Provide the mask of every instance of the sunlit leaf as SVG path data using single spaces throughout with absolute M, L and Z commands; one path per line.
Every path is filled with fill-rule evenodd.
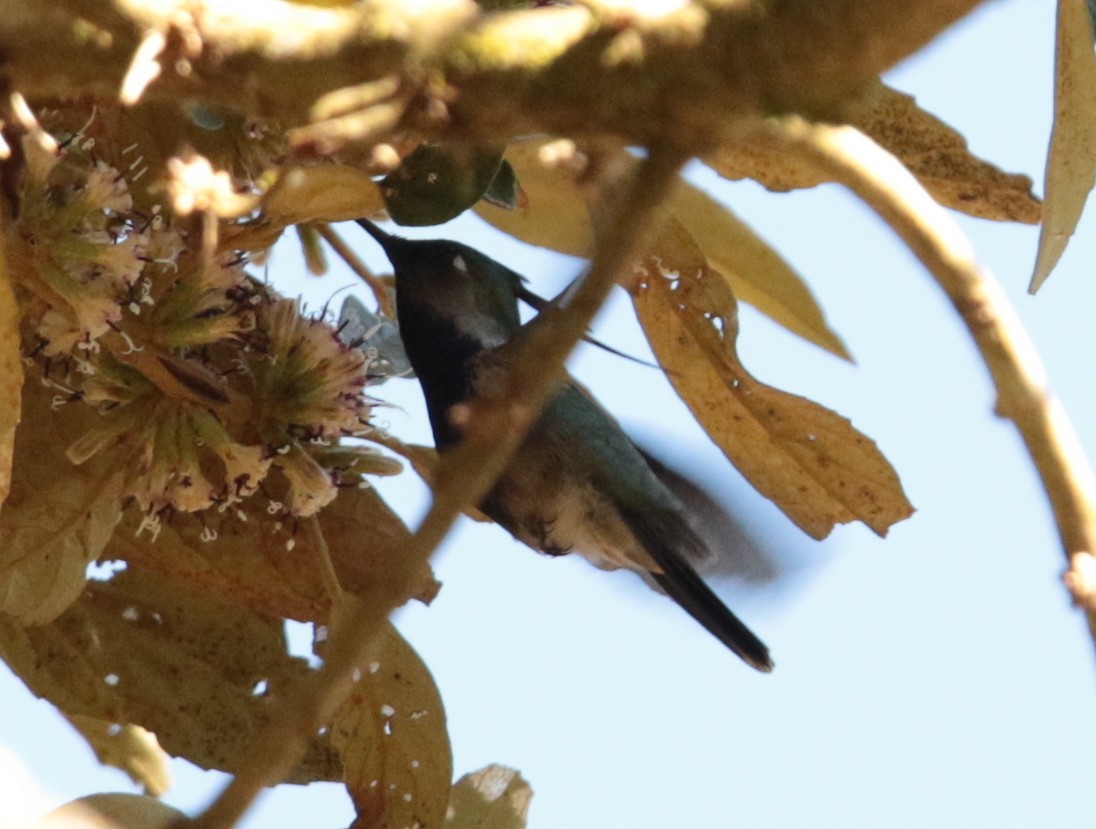
M 495 763 L 477 771 L 464 775 L 453 787 L 450 799 L 450 811 L 444 829 L 524 829 L 533 792 L 529 785 L 516 770 Z
M 423 144 L 403 160 L 399 167 L 383 179 L 379 187 L 390 217 L 399 225 L 420 226 L 441 224 L 457 216 L 480 200 L 496 177 L 502 158 L 501 150 L 491 147 L 465 146 L 440 146 Z
M 646 276 L 633 286 L 633 299 L 639 319 L 655 354 L 675 388 L 709 435 L 744 476 L 813 538 L 824 538 L 836 524 L 859 519 L 882 536 L 892 524 L 913 513 L 894 471 L 871 440 L 854 429 L 848 420 L 806 399 L 766 386 L 752 377 L 739 362 L 735 349 L 737 315 L 734 297 L 725 280 L 710 268 L 701 250 L 678 222 L 667 222 L 650 247 L 645 262 Z
M 332 222 L 348 221 L 373 214 L 385 206 L 377 185 L 367 173 L 358 168 L 347 165 L 322 164 L 288 169 L 281 174 L 262 202 L 264 217 L 268 222 L 282 227 L 303 222 Z
M 1032 181 L 1027 176 L 1006 173 L 973 155 L 959 132 L 918 106 L 914 98 L 881 84 L 874 84 L 848 105 L 844 113 L 846 122 L 859 129 L 893 154 L 912 172 L 938 203 L 973 216 L 1001 221 L 1039 222 L 1040 204 L 1031 192 Z M 815 186 L 829 180 L 817 170 L 779 148 L 748 138 L 722 147 L 704 160 L 721 175 L 732 180 L 750 178 L 775 192 Z
M 448 808 L 452 761 L 444 710 L 431 674 L 416 653 L 390 625 L 378 659 L 363 673 L 338 711 L 331 725 L 331 740 L 342 756 L 346 784 L 358 814 L 351 829 L 367 829 L 371 827 L 440 826 Z
M 377 185 L 365 171 L 349 165 L 321 164 L 301 167 L 291 167 L 267 174 L 273 181 L 262 201 L 262 216 L 251 221 L 226 227 L 222 230 L 219 249 L 262 251 L 273 245 L 287 226 L 304 223 L 331 223 L 352 220 L 377 213 L 385 207 Z
M 19 326 L 19 307 L 12 288 L 3 247 L 3 233 L 0 231 L 0 506 L 7 497 L 11 487 L 12 468 L 16 429 L 20 419 L 23 378 L 23 366 L 21 360 Z
M 785 328 L 845 359 L 852 359 L 843 342 L 829 327 L 818 304 L 807 287 L 782 257 L 734 214 L 697 188 L 684 183 L 675 190 L 669 201 L 674 216 L 697 242 L 713 267 L 729 281 L 736 297 L 750 304 Z
M 113 532 L 124 492 L 121 471 L 106 458 L 95 458 L 80 466 L 74 466 L 65 455 L 65 445 L 57 436 L 82 434 L 97 413 L 89 406 L 64 405 L 53 411 L 50 400 L 57 390 L 44 387 L 35 378 L 24 388 L 22 421 L 17 429 L 11 491 L 0 513 L 0 610 L 27 624 L 39 624 L 55 618 L 79 596 L 85 584 L 87 565 L 99 557 Z
M 854 112 L 853 124 L 898 158 L 917 178 L 938 203 L 972 216 L 999 221 L 1012 221 L 1034 224 L 1040 221 L 1040 204 L 1031 192 L 1032 180 L 1027 175 L 1006 173 L 971 153 L 962 134 L 935 116 L 919 107 L 914 97 L 881 84 Z
M 481 201 L 473 207 L 474 212 L 494 227 L 527 243 L 573 256 L 588 257 L 593 249 L 593 233 L 586 203 L 573 185 L 567 172 L 542 163 L 540 159 L 541 150 L 547 142 L 538 139 L 510 144 L 504 158 L 511 164 L 527 197 L 527 206 L 517 209 L 506 209 Z
M 1093 27 L 1084 0 L 1059 0 L 1057 21 L 1054 122 L 1047 161 L 1044 184 L 1045 205 L 1037 258 L 1029 290 L 1035 292 L 1048 277 L 1065 249 L 1076 227 L 1096 178 L 1096 56 L 1093 49 Z
M 331 602 L 321 577 L 321 562 L 308 534 L 280 511 L 268 512 L 271 505 L 252 499 L 231 510 L 199 517 L 179 513 L 161 527 L 158 536 L 140 530 L 142 516 L 127 513 L 105 554 L 157 572 L 168 579 L 253 610 L 302 621 L 327 621 Z M 317 515 L 335 569 L 344 588 L 352 592 L 363 592 L 378 579 L 383 581 L 394 557 L 401 554 L 410 532 L 372 488 L 346 488 Z M 438 589 L 428 565 L 424 564 L 413 596 L 400 597 L 431 599 Z
M 665 213 L 676 217 L 694 233 L 708 255 L 749 302 L 780 325 L 839 356 L 848 357 L 848 352 L 838 336 L 827 326 L 822 311 L 806 286 L 784 261 L 728 210 L 687 182 L 682 182 L 666 202 Z M 505 157 L 512 164 L 529 200 L 526 207 L 509 211 L 480 202 L 474 211 L 495 227 L 523 241 L 571 255 L 588 257 L 593 247 L 593 233 L 588 207 L 566 171 L 542 164 L 539 157 L 545 141 L 523 141 L 510 146 Z
M 81 734 L 91 747 L 101 763 L 115 767 L 123 771 L 136 783 L 142 786 L 146 793 L 158 797 L 169 789 L 171 780 L 168 755 L 162 750 L 154 734 L 139 726 L 131 724 L 119 724 L 83 715 L 76 714 L 68 717 L 69 721 Z
M 82 715 L 118 724 L 136 723 L 153 732 L 165 750 L 203 768 L 237 772 L 252 764 L 248 753 L 254 733 L 269 722 L 279 699 L 310 670 L 305 660 L 288 656 L 281 622 L 168 583 L 157 576 L 130 568 L 106 582 L 89 582 L 81 598 L 57 619 L 46 625 L 27 627 L 0 615 L 0 656 L 35 694 L 50 700 L 69 716 Z M 340 779 L 341 769 L 336 752 L 319 735 L 311 741 L 301 762 L 289 778 L 298 782 Z

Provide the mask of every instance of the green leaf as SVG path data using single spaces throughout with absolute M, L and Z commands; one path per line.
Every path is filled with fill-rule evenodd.
M 459 215 L 482 198 L 498 172 L 502 159 L 502 151 L 494 147 L 460 146 L 443 146 L 423 144 L 404 159 L 400 166 L 382 180 L 380 189 L 390 217 L 398 224 L 406 226 L 421 226 L 441 224 Z

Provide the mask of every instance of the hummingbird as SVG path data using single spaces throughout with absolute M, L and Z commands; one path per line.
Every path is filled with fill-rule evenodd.
M 492 489 L 477 507 L 525 545 L 553 557 L 577 551 L 600 569 L 628 569 L 648 578 L 728 648 L 757 670 L 769 673 L 773 666 L 766 645 L 724 605 L 691 564 L 710 555 L 706 545 L 690 525 L 685 507 L 659 479 L 648 460 L 605 409 L 570 376 L 541 413 Z M 478 388 L 506 357 L 505 347 L 521 330 L 518 299 L 542 304 L 520 275 L 465 244 L 447 240 L 410 240 L 395 236 L 364 219 L 357 222 L 380 244 L 394 268 L 398 325 L 409 362 L 421 385 L 437 450 L 442 454 L 461 442 L 461 428 L 450 415 L 452 408 L 476 399 Z

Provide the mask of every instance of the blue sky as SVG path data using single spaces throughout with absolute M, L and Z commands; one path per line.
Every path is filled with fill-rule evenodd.
M 729 184 L 701 172 L 696 180 L 726 200 L 801 271 L 858 361 L 851 366 L 793 338 L 748 308 L 742 311 L 741 358 L 759 379 L 835 408 L 876 440 L 897 468 L 918 513 L 882 541 L 860 526 L 841 528 L 821 545 L 802 537 L 725 463 L 656 372 L 583 347 L 573 369 L 624 422 L 654 435 L 735 507 L 758 536 L 804 565 L 782 589 L 750 594 L 732 585 L 716 585 L 771 646 L 778 668 L 768 677 L 749 671 L 670 603 L 625 574 L 602 574 L 579 560 L 544 559 L 513 543 L 496 527 L 467 524 L 451 538 L 435 561 L 444 589 L 432 607 L 402 611 L 397 623 L 433 669 L 447 706 L 458 775 L 494 761 L 519 767 L 536 791 L 529 824 L 533 829 L 614 827 L 871 827 L 1084 825 L 1091 820 L 1090 773 L 1096 742 L 1093 647 L 1058 581 L 1064 564 L 1045 498 L 1013 427 L 992 416 L 993 397 L 985 369 L 943 295 L 884 225 L 836 187 L 778 196 L 749 183 Z M 1039 0 L 1003 0 L 989 4 L 887 79 L 966 134 L 975 153 L 1040 181 L 1052 107 L 1053 5 Z M 1037 229 L 959 219 L 982 259 L 1006 286 L 1091 457 L 1096 454 L 1096 278 L 1096 219 L 1087 217 L 1060 267 L 1036 298 L 1026 295 Z M 100 768 L 67 725 L 0 668 L 0 744 L 21 757 L 58 802 L 91 791 L 129 789 L 122 774 Z M 345 797 L 336 786 L 311 786 L 268 795 L 250 821 L 253 827 L 346 827 L 352 817 Z M 510 244 L 471 218 L 427 234 L 458 237 L 532 277 L 539 292 L 548 294 L 575 274 L 580 263 Z M 315 306 L 353 279 L 344 272 L 304 283 L 299 256 L 288 246 L 274 256 L 272 276 L 287 294 L 302 291 Z M 395 434 L 424 441 L 427 434 L 415 385 L 403 381 L 380 389 L 405 408 L 386 413 Z M 599 320 L 598 336 L 631 354 L 646 351 L 625 297 L 619 296 Z M 191 810 L 215 792 L 218 777 L 176 764 L 177 787 L 167 798 Z M 410 479 L 395 483 L 391 496 L 412 521 L 425 502 L 421 488 Z M 384 261 L 363 233 L 346 232 L 376 267 Z

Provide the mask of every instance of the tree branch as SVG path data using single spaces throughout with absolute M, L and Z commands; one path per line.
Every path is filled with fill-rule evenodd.
M 654 18 L 591 0 L 581 5 L 502 12 L 483 11 L 470 0 L 440 0 L 414 4 L 377 0 L 335 8 L 273 0 L 140 1 L 136 0 L 8 0 L 0 24 L 0 51 L 11 86 L 36 99 L 85 94 L 116 100 L 136 55 L 149 65 L 148 34 L 162 33 L 164 47 L 153 58 L 163 70 L 142 88 L 145 98 L 214 102 L 247 114 L 300 125 L 331 115 L 314 106 L 332 92 L 351 100 L 350 88 L 397 78 L 397 92 L 381 100 L 363 101 L 350 125 L 343 120 L 338 138 L 375 138 L 399 127 L 452 137 L 504 139 L 533 132 L 613 136 L 644 145 L 662 141 L 693 150 L 714 146 L 740 115 L 791 112 L 817 116 L 837 113 L 844 97 L 923 45 L 978 4 L 977 0 L 686 0 L 674 11 Z M 142 78 L 156 67 L 142 64 Z
M 997 392 L 996 413 L 1014 422 L 1040 475 L 1051 504 L 1071 576 L 1066 581 L 1079 605 L 1092 604 L 1083 597 L 1091 590 L 1092 578 L 1081 578 L 1077 559 L 1096 552 L 1096 478 L 1063 407 L 1051 392 L 1037 353 L 999 284 L 977 262 L 965 238 L 944 211 L 894 157 L 853 128 L 813 127 L 794 119 L 778 128 L 763 126 L 767 138 L 781 143 L 851 190 L 877 212 L 930 271 L 966 325 L 989 370 Z M 1096 613 L 1087 613 L 1090 632 L 1096 642 Z

